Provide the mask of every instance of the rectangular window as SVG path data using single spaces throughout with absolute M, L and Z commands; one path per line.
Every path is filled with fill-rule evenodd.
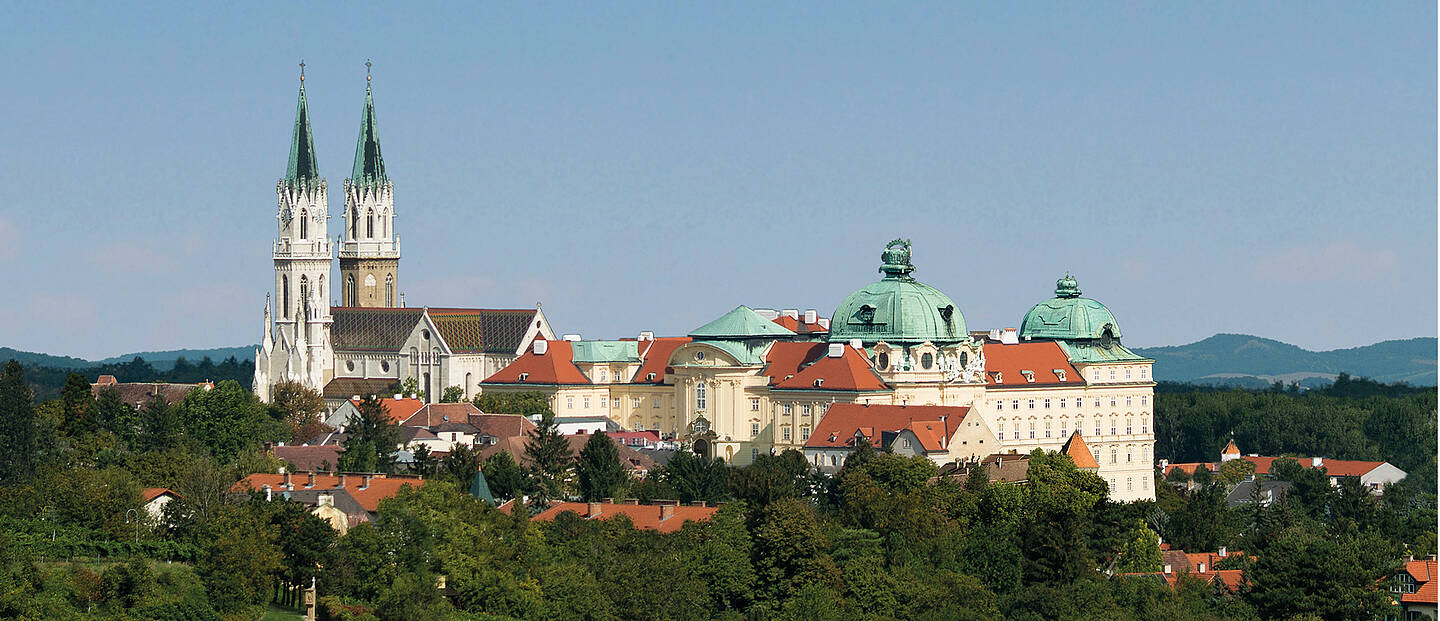
M 639 409 L 641 405 L 641 399 L 638 397 L 634 397 L 632 400 L 632 409 Z
M 567 397 L 566 402 L 566 409 L 574 409 L 574 401 L 573 397 Z
M 1067 400 L 1062 398 L 1062 399 L 1057 400 L 1059 401 L 1059 407 L 1063 410 L 1066 406 L 1066 402 Z
M 1132 423 L 1132 419 L 1126 419 L 1126 431 L 1127 435 L 1133 434 Z
M 1101 399 L 1097 396 L 1094 401 L 1094 406 L 1098 408 L 1101 407 Z
M 1102 432 L 1102 425 L 1101 420 L 1097 418 L 1095 424 L 1095 435 L 1098 437 L 1102 435 L 1101 430 Z
M 1004 410 L 1004 407 L 1003 400 L 997 400 L 996 405 L 996 409 L 999 410 Z
M 1029 438 L 1033 440 L 1036 436 L 1035 422 L 1031 422 L 1029 425 Z
M 589 396 L 585 396 L 583 399 L 583 409 L 589 409 L 591 405 Z
M 793 413 L 793 406 L 790 404 L 786 404 L 782 406 L 782 413 L 787 416 L 794 414 Z
M 621 400 L 618 398 L 614 398 L 612 401 L 612 407 L 618 410 L 621 406 Z
M 1127 463 L 1133 463 L 1133 448 L 1127 448 Z
M 1112 396 L 1110 398 L 1110 405 L 1112 408 L 1117 406 L 1117 401 L 1116 397 Z
M 1117 429 L 1116 420 L 1112 418 L 1110 422 L 1110 432 L 1112 436 L 1117 434 Z
M 1125 379 L 1131 379 L 1131 370 L 1128 366 L 1125 370 Z
M 759 452 L 758 448 L 751 448 L 751 458 L 753 464 L 758 458 Z
M 1005 432 L 1005 425 L 1002 421 L 998 426 L 998 432 L 997 439 L 1003 440 Z
M 1018 399 L 1016 400 L 1012 400 L 1012 409 L 1016 410 L 1020 409 L 1019 406 L 1019 401 Z
M 1049 398 L 1043 400 L 1043 408 L 1046 409 L 1050 409 L 1051 405 L 1051 399 L 1047 399 Z
M 656 409 L 660 408 L 660 399 L 657 397 L 653 397 L 652 400 L 652 408 Z
M 1148 374 L 1148 369 L 1144 367 L 1143 366 L 1140 370 L 1140 375 L 1141 379 L 1146 379 Z
M 1127 395 L 1126 400 L 1126 407 L 1131 407 L 1132 405 L 1132 397 Z
M 1131 477 L 1127 477 L 1127 491 L 1133 491 L 1133 478 Z
M 1074 406 L 1078 409 L 1083 407 L 1083 398 L 1076 397 L 1076 406 Z
M 809 426 L 801 426 L 801 440 L 808 440 L 810 436 L 810 430 Z
M 1051 422 L 1046 420 L 1045 425 L 1045 437 L 1050 439 L 1051 435 Z
M 760 430 L 760 424 L 757 422 L 752 422 L 750 426 L 751 433 L 752 437 L 758 435 Z
M 907 438 L 903 440 L 903 447 L 909 449 L 907 448 L 911 448 L 911 439 Z
M 812 414 L 812 404 L 803 404 L 801 410 L 802 414 L 807 416 Z
M 1142 395 L 1141 398 L 1141 405 L 1144 406 L 1148 405 L 1148 396 L 1146 395 Z
M 1111 380 L 1115 380 L 1116 378 L 1116 371 L 1114 368 L 1110 368 L 1112 369 L 1109 369 L 1109 379 Z
M 782 428 L 782 436 L 783 440 L 787 441 L 791 440 L 791 428 L 787 426 Z
M 760 398 L 750 398 L 750 407 L 751 411 L 760 411 Z
M 1142 416 L 1141 423 L 1141 434 L 1148 434 L 1148 419 Z
M 1062 421 L 1060 432 L 1060 438 L 1069 438 L 1068 427 L 1068 422 Z
M 1030 399 L 1028 400 L 1027 401 L 1027 405 L 1028 409 L 1035 409 L 1035 401 L 1034 399 Z

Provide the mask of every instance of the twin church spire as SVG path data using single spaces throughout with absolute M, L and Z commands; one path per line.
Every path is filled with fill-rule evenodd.
M 378 138 L 376 117 L 369 72 L 370 64 L 367 60 L 366 89 L 360 129 L 351 176 L 352 184 L 370 186 L 383 185 L 388 181 Z M 285 180 L 294 185 L 315 183 L 321 181 L 314 143 L 313 128 L 308 111 L 302 62 L 302 68 L 296 113 Z

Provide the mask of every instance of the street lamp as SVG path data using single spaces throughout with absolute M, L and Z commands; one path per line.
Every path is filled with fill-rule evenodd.
M 134 542 L 138 544 L 138 531 L 140 523 L 137 509 L 126 509 L 127 520 L 126 521 L 127 524 L 134 523 Z

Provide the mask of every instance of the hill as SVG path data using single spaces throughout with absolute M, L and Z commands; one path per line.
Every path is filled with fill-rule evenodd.
M 1418 386 L 1433 386 L 1437 384 L 1436 338 L 1430 337 L 1387 341 L 1360 347 L 1316 352 L 1278 341 L 1250 335 L 1218 334 L 1203 340 L 1186 345 L 1134 349 L 1137 353 L 1155 359 L 1155 378 L 1162 381 L 1227 384 L 1253 387 L 1266 385 L 1278 381 L 1313 386 L 1328 383 L 1341 372 L 1389 383 L 1402 382 Z
M 173 367 L 175 362 L 178 358 L 183 357 L 191 362 L 197 362 L 207 357 L 218 363 L 232 356 L 241 361 L 254 358 L 255 346 L 234 347 L 205 349 L 183 349 L 177 350 L 138 352 L 111 357 L 85 364 L 97 364 L 126 363 L 137 357 L 142 358 L 159 370 L 167 370 Z
M 0 347 L 0 363 L 13 359 L 27 366 L 42 366 L 65 369 L 73 369 L 93 366 L 97 363 L 78 358 L 63 356 L 56 356 L 47 354 L 21 351 L 6 347 Z

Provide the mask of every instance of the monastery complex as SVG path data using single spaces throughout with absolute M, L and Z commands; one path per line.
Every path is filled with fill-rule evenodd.
M 482 392 L 542 392 L 559 417 L 604 417 L 629 430 L 652 430 L 704 455 L 746 466 L 758 456 L 795 448 L 820 469 L 835 469 L 859 441 L 929 458 L 941 465 L 974 462 L 996 454 L 1060 449 L 1107 481 L 1115 500 L 1153 499 L 1153 362 L 1124 347 L 1119 323 L 1103 304 L 1083 296 L 1077 280 L 1067 275 L 1056 282 L 1053 296 L 1032 306 L 1017 328 L 972 331 L 951 297 L 917 280 L 909 241 L 893 240 L 880 253 L 879 278 L 841 299 L 828 319 L 813 311 L 754 309 L 741 305 L 682 336 L 641 335 L 616 341 L 557 338 L 539 307 L 523 309 L 435 308 L 407 306 L 399 292 L 400 241 L 395 229 L 394 189 L 383 165 L 369 85 L 351 175 L 344 181 L 343 234 L 332 242 L 327 238 L 328 202 L 326 181 L 318 172 L 302 79 L 288 168 L 277 186 L 277 235 L 273 247 L 275 289 L 265 306 L 265 332 L 256 356 L 254 391 L 266 401 L 273 383 L 289 378 L 314 387 L 336 406 L 355 395 L 384 393 L 399 381 L 414 378 L 425 401 L 437 402 L 445 388 L 459 385 L 468 399 Z M 326 282 L 339 261 L 339 306 Z

